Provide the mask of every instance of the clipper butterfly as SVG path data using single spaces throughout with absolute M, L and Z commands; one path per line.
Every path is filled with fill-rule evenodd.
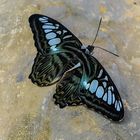
M 98 60 L 91 55 L 92 50 L 93 52 L 94 46 L 87 45 L 87 47 L 82 44 L 76 36 L 67 29 L 67 28 L 57 21 L 49 17 L 43 15 L 35 14 L 30 16 L 29 20 L 30 26 L 32 30 L 34 36 L 35 46 L 37 49 L 37 54 L 33 64 L 32 71 L 29 77 L 33 82 L 39 86 L 48 86 L 53 84 L 57 82 L 56 89 L 56 93 L 54 94 L 55 104 L 57 104 L 62 108 L 66 106 L 79 105 L 86 105 L 88 108 L 93 109 L 99 112 L 111 119 L 115 121 L 119 121 L 123 119 L 124 113 L 123 104 L 121 98 L 117 89 L 115 85 L 109 75 L 103 67 L 98 61 Z

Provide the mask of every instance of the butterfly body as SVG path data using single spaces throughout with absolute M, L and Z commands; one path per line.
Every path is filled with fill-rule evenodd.
M 42 15 L 34 14 L 29 19 L 30 26 L 34 35 L 35 45 L 38 52 L 33 65 L 32 71 L 29 77 L 33 83 L 35 83 L 39 86 L 47 86 L 58 82 L 56 86 L 56 92 L 54 95 L 55 103 L 58 104 L 62 108 L 66 106 L 74 105 L 78 105 L 85 104 L 88 108 L 97 110 L 98 111 L 115 121 L 118 121 L 122 119 L 124 115 L 124 111 L 122 102 L 119 94 L 117 89 L 115 85 L 108 74 L 96 58 L 94 58 L 91 54 L 95 46 L 84 46 L 74 34 L 73 34 L 65 27 L 60 23 L 53 19 L 49 17 Z

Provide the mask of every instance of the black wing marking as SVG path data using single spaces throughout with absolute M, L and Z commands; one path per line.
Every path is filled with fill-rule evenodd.
M 87 107 L 91 109 L 95 109 L 97 111 L 102 113 L 102 114 L 115 121 L 118 121 L 122 119 L 124 115 L 123 103 L 122 102 L 120 96 L 116 87 L 108 74 L 102 66 L 94 57 L 90 56 L 88 56 L 88 60 L 90 61 L 91 73 L 91 74 L 86 76 L 83 72 L 83 68 L 79 67 L 70 71 L 66 72 L 66 73 L 61 80 L 57 85 L 56 93 L 55 93 L 54 97 L 56 101 L 56 104 L 60 104 L 59 105 L 63 104 L 63 107 L 67 105 L 72 105 L 76 103 L 78 98 L 78 103 L 82 103 L 87 105 Z M 72 97 L 74 96 L 76 100 L 72 100 L 72 103 L 69 103 L 69 98 L 70 100 L 72 95 Z M 77 91 L 75 92 L 72 91 L 73 87 Z

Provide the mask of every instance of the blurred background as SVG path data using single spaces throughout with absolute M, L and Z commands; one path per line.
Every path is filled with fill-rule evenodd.
M 140 0 L 119 0 L 115 1 L 109 0 L 58 0 L 15 0 L 11 1 L 7 0 L 0 0 L 0 140 L 139 140 L 140 138 L 140 73 Z M 101 50 L 95 50 L 94 55 L 101 63 L 109 73 L 117 87 L 123 100 L 125 111 L 125 115 L 124 120 L 120 123 L 115 123 L 105 118 L 101 115 L 82 106 L 72 107 L 68 107 L 61 109 L 54 104 L 52 97 L 55 90 L 55 86 L 41 88 L 35 85 L 28 79 L 34 59 L 36 55 L 36 49 L 34 46 L 33 36 L 30 29 L 28 21 L 29 16 L 35 13 L 40 13 L 51 17 L 59 21 L 69 29 L 80 39 L 83 44 L 91 44 L 94 39 L 100 18 L 103 18 L 101 27 L 95 44 L 93 44 L 118 54 L 120 57 L 116 57 Z

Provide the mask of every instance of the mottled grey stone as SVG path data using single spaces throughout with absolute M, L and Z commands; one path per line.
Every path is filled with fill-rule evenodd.
M 140 140 L 140 91 L 139 87 L 140 83 L 140 38 L 140 1 L 120 0 L 115 1 L 109 0 L 105 1 L 99 0 L 56 0 L 42 0 L 38 1 L 24 0 L 20 1 L 16 0 L 12 1 L 4 0 L 0 0 L 0 59 L 0 129 L 0 140 Z M 95 45 L 100 46 L 121 56 L 118 58 L 101 50 L 95 49 L 93 54 L 101 63 L 106 69 L 112 78 L 118 89 L 123 100 L 125 111 L 125 116 L 123 121 L 119 123 L 115 123 L 105 118 L 101 115 L 83 106 L 69 107 L 62 109 L 55 105 L 52 97 L 55 92 L 55 86 L 47 87 L 42 88 L 32 84 L 28 77 L 31 71 L 33 60 L 36 54 L 36 50 L 30 28 L 29 29 L 28 18 L 33 13 L 39 13 L 44 14 L 56 19 L 65 25 L 69 29 L 85 44 L 90 44 L 93 42 L 98 26 L 99 21 L 101 17 L 103 18 L 101 27 Z

